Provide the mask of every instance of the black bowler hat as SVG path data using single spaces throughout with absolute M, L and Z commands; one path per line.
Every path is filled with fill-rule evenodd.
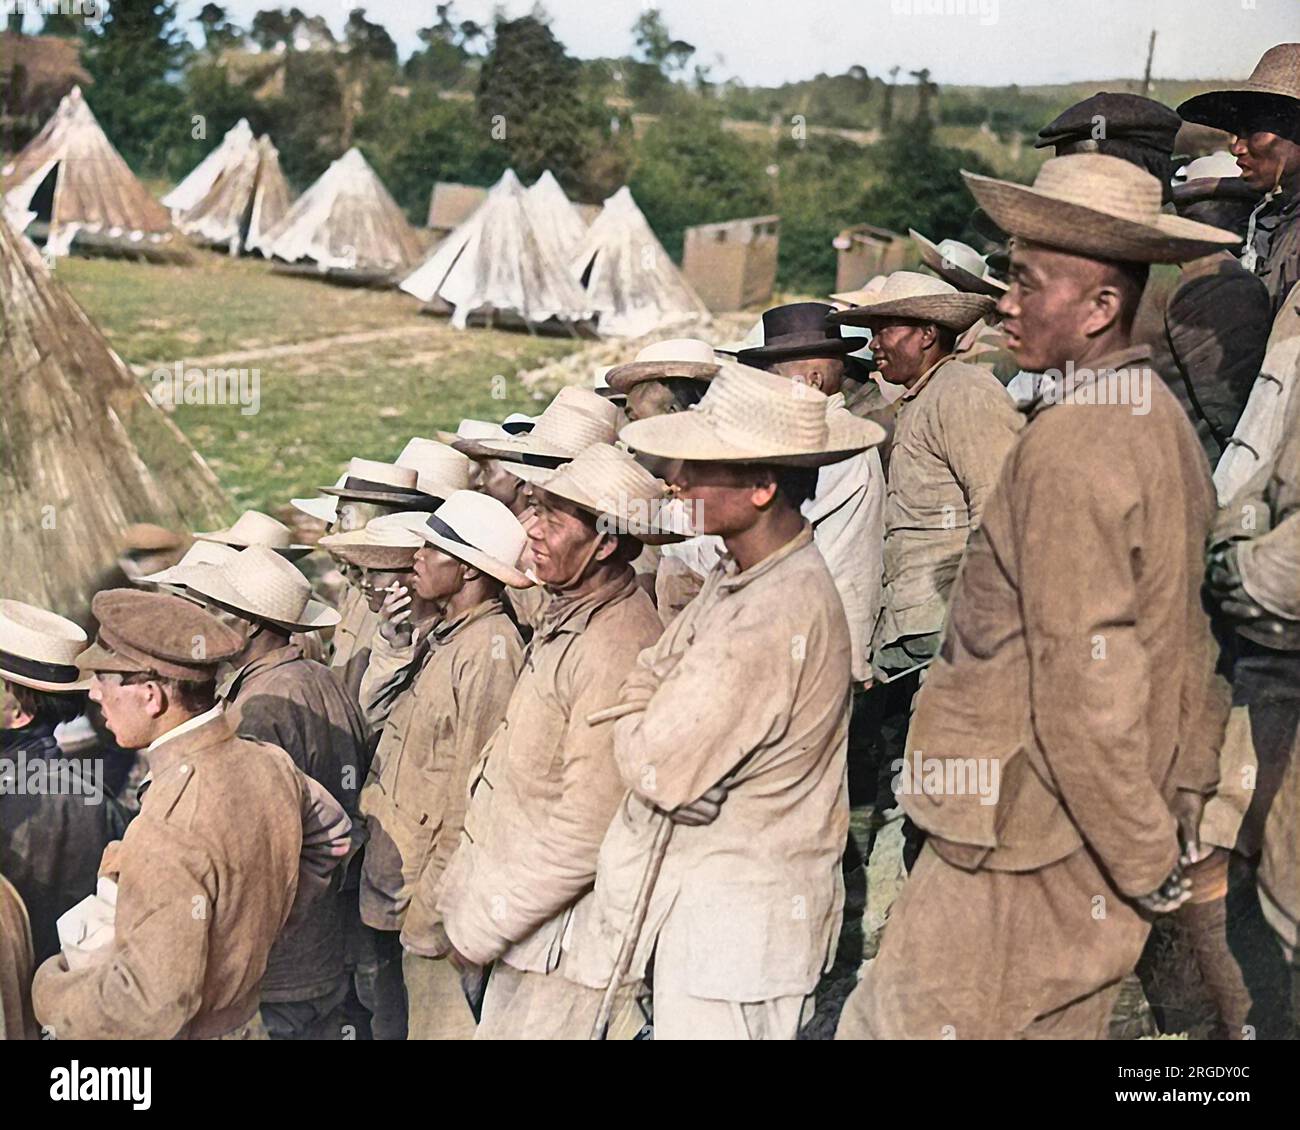
M 735 351 L 735 355 L 741 363 L 759 367 L 783 361 L 809 357 L 844 356 L 863 347 L 862 339 L 842 337 L 838 325 L 829 325 L 826 318 L 835 311 L 828 303 L 805 302 L 784 305 L 770 309 L 762 315 L 764 345 Z

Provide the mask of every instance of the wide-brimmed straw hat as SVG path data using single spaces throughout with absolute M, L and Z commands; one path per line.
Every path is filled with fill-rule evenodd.
M 196 540 L 219 543 L 239 549 L 254 545 L 268 548 L 292 561 L 300 558 L 311 552 L 312 546 L 293 543 L 291 529 L 270 515 L 254 510 L 249 510 L 241 514 L 234 524 L 228 528 L 207 532 L 197 532 L 193 535 Z
M 626 403 L 626 395 L 609 385 L 608 376 L 611 370 L 618 366 L 598 366 L 594 372 L 593 389 L 597 394 L 621 406 Z
M 151 574 L 144 575 L 134 579 L 135 584 L 181 585 L 181 571 L 202 565 L 224 565 L 241 551 L 233 546 L 221 542 L 203 541 L 195 541 L 176 565 Z
M 211 601 L 246 618 L 266 621 L 293 632 L 304 632 L 336 625 L 341 618 L 338 612 L 312 597 L 311 587 L 306 577 L 287 561 L 265 546 L 253 545 L 241 551 L 224 565 L 201 565 L 185 571 L 179 582 L 192 594 Z
M 650 455 L 687 460 L 801 466 L 819 466 L 836 462 L 880 443 L 886 435 L 876 423 L 854 417 L 833 433 L 828 426 L 828 397 L 807 385 L 737 363 L 724 363 L 701 402 L 686 411 L 628 423 L 619 436 L 630 448 Z
M 1271 130 L 1300 143 L 1300 49 L 1300 42 L 1275 45 L 1263 54 L 1248 80 L 1223 89 L 1205 93 L 1187 100 L 1178 107 L 1178 113 L 1184 121 L 1206 125 L 1233 133 L 1240 133 L 1251 125 L 1272 124 L 1278 128 Z M 1274 121 L 1259 122 L 1260 115 Z
M 668 485 L 653 475 L 625 450 L 606 444 L 593 446 L 560 468 L 548 471 L 535 471 L 530 481 L 548 493 L 564 499 L 597 516 L 606 531 L 634 536 L 645 543 L 654 545 L 681 540 L 690 533 L 672 511 L 665 511 L 671 499 Z
M 19 601 L 0 599 L 0 679 L 40 691 L 63 693 L 86 690 L 90 679 L 83 676 L 77 665 L 77 656 L 87 647 L 88 635 L 73 622 L 46 610 Z
M 828 296 L 843 309 L 860 306 L 867 302 L 882 289 L 887 280 L 887 275 L 881 274 L 873 277 L 860 288 L 853 290 L 833 293 Z
M 655 343 L 642 349 L 632 362 L 612 367 L 604 376 L 610 388 L 625 394 L 634 385 L 652 380 L 681 379 L 709 381 L 718 372 L 719 364 L 711 344 L 698 339 L 672 339 Z
M 940 277 L 960 291 L 999 298 L 1007 289 L 1007 285 L 990 273 L 985 258 L 971 246 L 953 239 L 945 239 L 936 244 L 914 229 L 909 229 L 910 236 L 918 248 L 923 263 Z
M 1240 242 L 1239 237 L 1228 231 L 1162 212 L 1162 187 L 1155 177 L 1129 162 L 1112 156 L 1085 153 L 1050 159 L 1041 168 L 1032 187 L 962 171 L 962 175 L 979 204 L 998 225 L 1014 237 L 1075 254 L 1106 260 L 1159 263 L 1188 261 Z
M 498 439 L 508 435 L 500 424 L 471 418 L 466 418 L 461 420 L 455 432 L 437 429 L 434 434 L 439 441 L 453 447 L 461 441 L 479 439 Z
M 569 386 L 562 389 L 539 417 L 534 428 L 527 434 L 508 436 L 502 439 L 462 440 L 455 444 L 456 449 L 475 459 L 493 459 L 523 463 L 537 460 L 568 461 L 594 443 L 613 443 L 619 415 L 618 406 L 588 389 Z
M 527 536 L 524 527 L 505 505 L 490 496 L 472 491 L 461 491 L 453 494 L 432 514 L 408 512 L 385 516 L 374 522 L 411 534 L 439 550 L 484 572 L 512 588 L 529 588 L 534 582 L 516 566 L 526 546 Z
M 421 437 L 412 437 L 396 460 L 396 466 L 414 469 L 417 473 L 417 487 L 422 492 L 443 500 L 457 490 L 468 489 L 472 464 L 469 458 L 446 443 Z
M 341 486 L 320 488 L 324 494 L 337 496 L 340 500 L 364 502 L 415 510 L 422 509 L 431 510 L 438 504 L 439 499 L 420 490 L 418 486 L 419 474 L 416 469 L 360 458 L 352 458 Z
M 834 313 L 833 320 L 851 325 L 868 325 L 878 320 L 897 319 L 939 324 L 957 332 L 962 332 L 994 310 L 996 302 L 987 295 L 960 292 L 949 282 L 917 272 L 896 271 L 888 275 L 883 286 L 867 299 L 863 305 Z
M 319 544 L 332 556 L 348 564 L 379 571 L 403 571 L 412 568 L 416 552 L 423 545 L 423 541 L 400 526 L 391 524 L 392 514 L 373 519 L 360 529 L 348 532 L 329 535 L 321 538 Z
M 289 501 L 293 507 L 326 525 L 332 524 L 337 518 L 338 498 L 325 495 L 320 495 L 314 498 L 293 498 Z M 336 487 L 343 487 L 347 477 L 346 472 L 341 474 L 335 484 Z

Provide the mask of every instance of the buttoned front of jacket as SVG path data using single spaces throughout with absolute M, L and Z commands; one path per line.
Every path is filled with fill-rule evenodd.
M 630 569 L 586 597 L 553 593 L 531 643 L 502 724 L 489 742 L 471 780 L 472 793 L 460 846 L 449 864 L 437 906 L 456 949 L 480 964 L 499 958 L 523 972 L 550 972 L 559 966 L 565 933 L 575 904 L 592 890 L 600 842 L 624 791 L 612 754 L 613 730 L 608 722 L 589 723 L 588 716 L 617 702 L 619 686 L 641 650 L 655 641 L 663 627 L 653 605 Z

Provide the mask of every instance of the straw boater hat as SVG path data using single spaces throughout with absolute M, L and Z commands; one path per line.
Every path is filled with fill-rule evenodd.
M 321 538 L 320 545 L 334 557 L 348 564 L 378 571 L 405 571 L 413 567 L 415 554 L 424 542 L 400 526 L 391 524 L 392 514 L 370 520 L 365 527 L 351 532 L 335 534 Z
M 264 546 L 253 545 L 243 550 L 224 565 L 197 566 L 184 572 L 180 581 L 190 592 L 246 618 L 266 621 L 293 632 L 304 632 L 333 626 L 340 621 L 340 614 L 312 597 L 310 585 L 305 576 L 283 558 Z
M 634 422 L 624 427 L 619 436 L 634 450 L 661 457 L 688 460 L 817 467 L 836 462 L 880 443 L 886 434 L 876 423 L 849 415 L 832 430 L 828 425 L 828 398 L 819 391 L 785 378 L 736 363 L 724 363 L 700 403 L 686 411 Z
M 914 229 L 909 229 L 910 236 L 918 248 L 923 263 L 944 280 L 963 292 L 999 297 L 1008 289 L 1006 284 L 996 278 L 989 272 L 986 260 L 972 247 L 954 239 L 945 239 L 936 244 Z
M 960 292 L 950 283 L 931 276 L 909 271 L 895 271 L 888 276 L 883 286 L 862 305 L 834 313 L 831 319 L 848 325 L 867 325 L 877 320 L 896 319 L 935 323 L 960 333 L 993 311 L 996 302 L 987 295 Z
M 439 429 L 435 431 L 435 435 L 440 442 L 452 446 L 463 440 L 486 439 L 501 439 L 507 434 L 500 424 L 471 418 L 466 418 L 461 420 L 455 433 Z
M 338 498 L 322 495 L 314 498 L 294 498 L 289 501 L 293 507 L 326 525 L 332 524 L 337 518 Z M 342 487 L 347 479 L 346 471 L 336 480 L 335 487 Z
M 224 564 L 241 552 L 232 546 L 220 542 L 196 541 L 177 564 L 166 569 L 136 578 L 136 584 L 181 585 L 182 581 L 178 579 L 184 575 L 181 571 L 201 565 L 219 565 Z
M 516 567 L 525 548 L 527 536 L 523 526 L 504 504 L 489 496 L 472 491 L 460 491 L 453 494 L 432 514 L 408 512 L 386 516 L 374 521 L 414 535 L 421 541 L 484 572 L 512 588 L 529 588 L 534 582 Z
M 712 345 L 699 339 L 674 339 L 655 343 L 642 349 L 633 362 L 612 367 L 606 374 L 609 387 L 625 395 L 634 385 L 652 380 L 677 379 L 708 381 L 717 373 L 719 366 Z
M 888 275 L 881 274 L 873 277 L 859 289 L 850 291 L 833 293 L 828 296 L 839 308 L 844 309 L 860 306 L 870 300 L 885 285 Z
M 1239 237 L 1228 231 L 1162 212 L 1162 188 L 1156 178 L 1129 162 L 1111 156 L 1083 153 L 1048 160 L 1041 168 L 1032 187 L 962 171 L 962 175 L 979 204 L 998 225 L 1014 237 L 1072 253 L 1105 260 L 1160 263 L 1188 261 L 1240 242 Z
M 289 527 L 267 514 L 253 510 L 244 512 L 233 525 L 227 528 L 209 532 L 198 532 L 193 535 L 196 540 L 220 543 L 240 549 L 254 545 L 268 548 L 293 561 L 311 552 L 312 546 L 292 543 L 292 534 Z
M 396 466 L 414 469 L 417 473 L 417 488 L 426 494 L 442 499 L 457 490 L 468 488 L 471 466 L 469 458 L 443 442 L 415 436 L 406 445 L 396 461 Z
M 528 480 L 547 492 L 572 503 L 602 519 L 610 532 L 629 534 L 652 546 L 682 540 L 689 532 L 665 510 L 672 498 L 667 484 L 653 475 L 626 451 L 608 444 L 596 444 L 559 469 L 524 468 L 529 472 Z
M 77 658 L 89 642 L 86 633 L 73 622 L 53 613 L 22 602 L 0 599 L 0 679 L 40 691 L 60 693 L 86 690 L 90 679 L 82 677 L 77 665 Z
M 493 440 L 463 440 L 455 444 L 456 449 L 475 459 L 497 459 L 515 463 L 535 463 L 541 460 L 560 462 L 569 460 L 594 443 L 610 443 L 614 441 L 619 412 L 618 406 L 587 389 L 570 386 L 562 389 L 539 417 L 536 425 L 530 433 Z
M 413 468 L 359 458 L 352 458 L 341 486 L 320 488 L 324 494 L 337 496 L 340 500 L 365 502 L 411 509 L 433 509 L 439 499 L 420 490 L 418 486 L 419 473 Z
M 616 366 L 600 366 L 595 369 L 593 390 L 599 395 L 617 404 L 621 407 L 626 404 L 626 396 L 612 387 L 608 380 L 608 374 Z
M 1271 131 L 1300 143 L 1300 42 L 1275 45 L 1261 57 L 1250 78 L 1229 88 L 1198 95 L 1182 103 L 1177 112 L 1184 121 L 1206 125 L 1233 133 L 1242 133 L 1243 127 L 1273 125 Z

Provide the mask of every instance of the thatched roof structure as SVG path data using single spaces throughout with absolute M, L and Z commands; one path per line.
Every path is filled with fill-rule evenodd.
M 600 335 L 636 337 L 683 322 L 709 320 L 708 310 L 659 242 L 626 186 L 605 201 L 602 210 L 571 257 L 572 270 L 585 286 L 589 305 L 597 312 Z
M 278 151 L 268 137 L 255 138 L 246 120 L 240 119 L 211 153 L 161 201 L 171 210 L 178 228 L 202 244 L 230 249 L 235 254 L 259 239 L 287 214 L 292 196 L 280 167 Z
M 126 252 L 152 257 L 166 257 L 186 254 L 166 210 L 141 184 L 103 132 L 77 86 L 60 102 L 58 109 L 34 139 L 0 173 L 5 209 L 11 221 L 24 228 L 34 223 L 31 235 L 45 241 L 48 254 L 63 255 L 74 245 L 89 249 Z
M 474 214 L 436 247 L 427 260 L 401 284 L 401 288 L 438 309 L 451 308 L 453 327 L 464 328 L 472 316 L 496 322 L 521 323 L 533 329 L 551 322 L 553 326 L 572 326 L 590 321 L 591 311 L 580 286 L 569 271 L 555 233 L 538 227 L 520 182 L 512 170 L 506 171 Z
M 79 85 L 88 85 L 93 81 L 80 62 L 80 43 L 76 39 L 53 36 L 28 36 L 6 31 L 0 34 L 0 121 L 4 129 L 3 137 L 7 143 L 15 131 L 23 142 L 34 133 L 38 125 L 53 113 L 59 101 Z
M 354 148 L 332 163 L 317 181 L 291 206 L 279 223 L 248 241 L 248 247 L 283 263 L 344 280 L 379 283 L 397 280 L 417 262 L 425 250 L 425 243 L 359 150 Z
M 477 186 L 453 182 L 436 182 L 432 188 L 426 227 L 441 234 L 447 234 L 469 218 L 487 196 L 487 189 Z
M 148 521 L 177 531 L 210 528 L 227 514 L 227 502 L 215 477 L 176 426 L 155 403 L 28 242 L 0 218 L 0 393 L 6 410 L 0 414 L 0 595 L 31 602 L 78 619 L 84 612 L 99 575 L 114 564 L 127 526 Z

